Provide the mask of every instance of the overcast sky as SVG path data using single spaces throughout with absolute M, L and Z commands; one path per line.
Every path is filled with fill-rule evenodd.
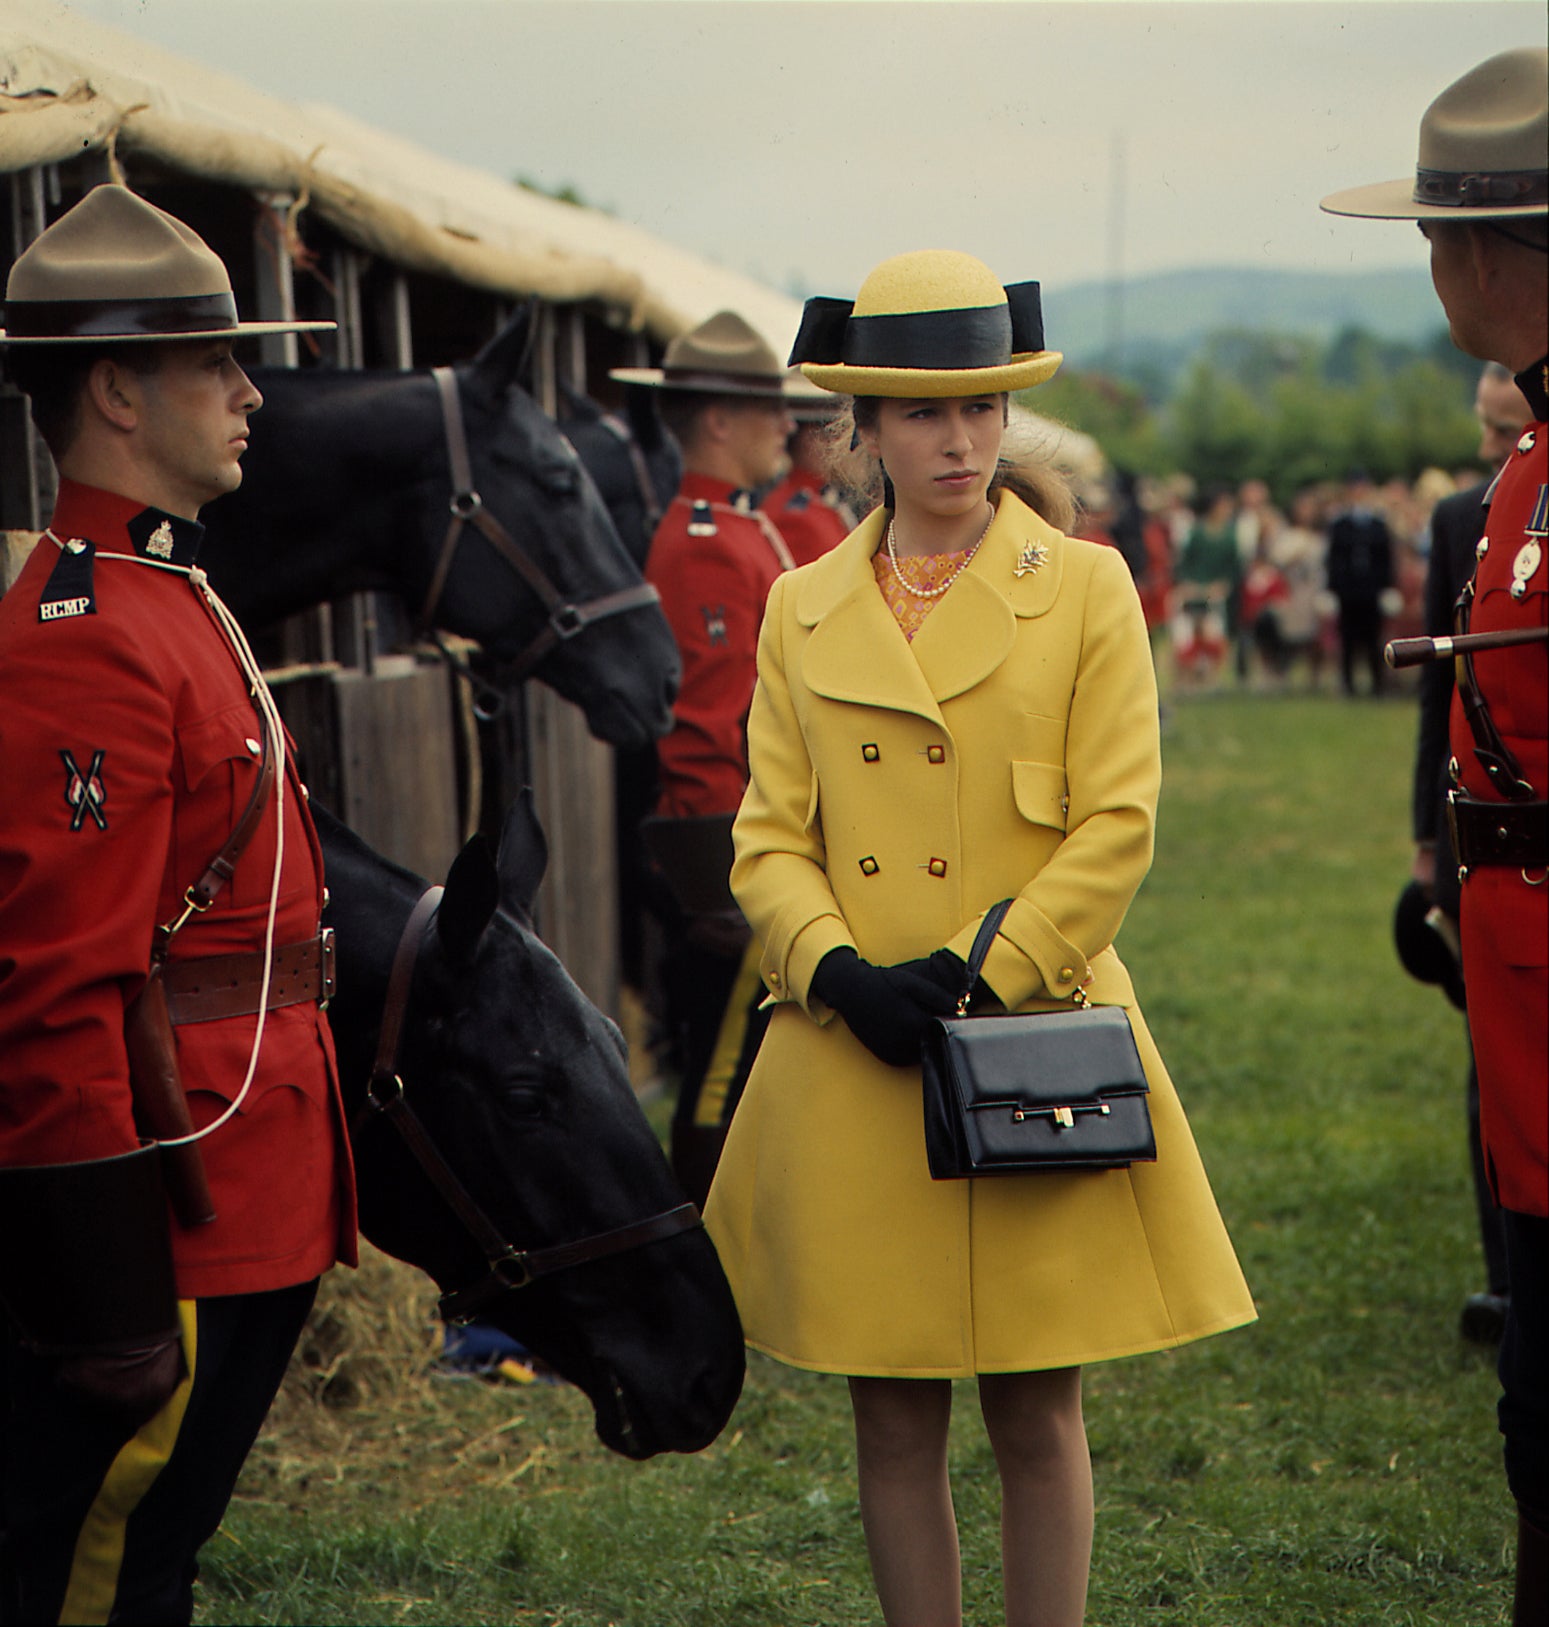
M 978 253 L 1007 281 L 1038 277 L 1049 288 L 1107 276 L 1204 265 L 1358 269 L 1424 264 L 1413 226 L 1322 216 L 1317 199 L 1339 188 L 1413 172 L 1419 119 L 1428 102 L 1469 66 L 1502 48 L 1546 42 L 1542 0 L 1219 0 L 1215 3 L 916 0 L 296 0 L 53 0 L 60 6 L 238 74 L 262 90 L 297 101 L 322 101 L 470 165 L 578 192 L 646 230 L 788 291 L 851 296 L 872 263 L 899 250 L 942 245 Z

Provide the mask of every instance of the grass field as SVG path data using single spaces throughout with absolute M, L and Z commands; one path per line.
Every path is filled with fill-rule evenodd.
M 1392 907 L 1407 874 L 1407 790 L 1414 721 L 1412 705 L 1227 695 L 1177 704 L 1166 721 L 1166 775 L 1156 866 L 1119 940 L 1154 1032 L 1176 1079 L 1261 1312 L 1258 1325 L 1177 1352 L 1089 1369 L 1086 1393 L 1099 1508 L 1089 1622 L 1095 1627 L 1421 1627 L 1485 1627 L 1507 1619 L 1510 1514 L 1495 1427 L 1493 1362 L 1457 1337 L 1461 1298 L 1482 1283 L 1465 1163 L 1462 1024 L 1438 993 L 1403 976 L 1388 936 Z M 591 1435 L 587 1405 L 568 1389 L 499 1387 L 421 1377 L 428 1340 L 405 1274 L 380 1262 L 365 1280 L 331 1289 L 352 1348 L 336 1357 L 333 1389 L 353 1405 L 317 1406 L 293 1384 L 254 1455 L 222 1532 L 206 1550 L 200 1619 L 224 1622 L 522 1623 L 542 1627 L 842 1627 L 876 1621 L 856 1509 L 844 1384 L 754 1359 L 741 1406 L 722 1440 L 699 1456 L 632 1465 L 607 1455 Z M 969 1386 L 958 1386 L 953 1448 L 969 1623 L 1000 1621 L 995 1477 Z

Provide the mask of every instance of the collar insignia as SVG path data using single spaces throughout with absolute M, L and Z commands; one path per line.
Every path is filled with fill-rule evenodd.
M 145 545 L 146 554 L 164 560 L 170 559 L 173 552 L 174 540 L 170 521 L 163 519 L 151 534 Z
M 1023 546 L 1013 571 L 1014 577 L 1019 579 L 1025 575 L 1037 573 L 1047 560 L 1049 551 L 1045 544 L 1030 542 Z

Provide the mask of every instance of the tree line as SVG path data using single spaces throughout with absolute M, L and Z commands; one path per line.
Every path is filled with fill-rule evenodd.
M 1125 377 L 1066 368 L 1024 399 L 1029 409 L 1095 436 L 1113 465 L 1145 476 L 1187 472 L 1202 489 L 1262 478 L 1283 507 L 1297 490 L 1318 482 L 1342 479 L 1358 468 L 1380 482 L 1396 477 L 1410 482 L 1427 466 L 1453 470 L 1473 464 L 1479 436 L 1471 405 L 1479 364 L 1455 350 L 1444 328 L 1423 345 L 1384 339 L 1360 328 L 1346 328 L 1327 341 L 1236 329 L 1214 332 L 1176 377 Z

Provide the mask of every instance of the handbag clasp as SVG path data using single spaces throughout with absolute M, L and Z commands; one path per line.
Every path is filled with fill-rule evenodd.
M 1074 1113 L 1079 1112 L 1097 1112 L 1105 1116 L 1111 1114 L 1108 1103 L 1090 1103 L 1028 1109 L 1019 1107 L 1013 1110 L 1013 1122 L 1021 1122 L 1029 1118 L 1046 1114 L 1051 1117 L 1055 1126 L 1062 1129 L 1075 1127 Z

